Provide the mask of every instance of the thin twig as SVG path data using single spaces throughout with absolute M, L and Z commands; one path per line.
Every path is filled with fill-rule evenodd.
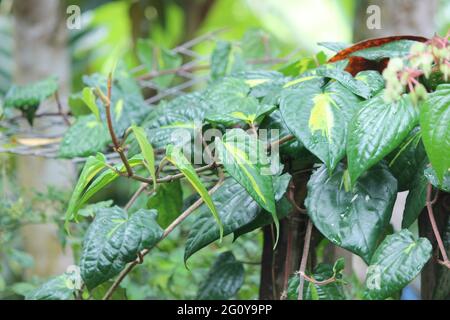
M 132 205 L 134 204 L 137 199 L 147 187 L 149 185 L 146 183 L 142 183 L 135 193 L 134 193 L 132 197 L 125 206 L 124 208 L 125 210 L 129 210 Z M 150 192 L 152 193 L 154 190 L 153 188 Z
M 289 276 L 291 272 L 292 256 L 292 240 L 293 236 L 292 231 L 292 221 L 288 218 L 286 220 L 288 228 L 287 233 L 287 239 L 286 254 L 284 270 L 284 277 L 283 292 L 281 296 L 281 300 L 285 300 L 287 297 L 287 293 Z
M 440 235 L 434 215 L 433 208 L 433 201 L 436 202 L 437 198 L 433 200 L 431 199 L 432 193 L 432 188 L 433 190 L 431 183 L 429 183 L 427 187 L 427 192 L 426 205 L 430 222 L 432 227 L 433 232 L 435 237 L 441 254 L 443 259 L 443 263 L 442 264 L 450 269 L 450 264 L 445 248 L 444 244 Z
M 97 95 L 102 101 L 105 107 L 106 118 L 107 122 L 108 129 L 113 143 L 114 149 L 119 155 L 126 169 L 127 173 L 129 177 L 133 176 L 133 171 L 130 165 L 123 149 L 114 131 L 111 113 L 111 102 L 112 80 L 112 73 L 109 73 L 107 83 L 107 97 L 97 88 L 95 91 Z
M 299 279 L 298 296 L 298 300 L 303 300 L 304 278 L 302 275 L 306 274 L 305 273 L 308 257 L 310 245 L 312 229 L 312 223 L 310 219 L 308 219 L 308 221 L 305 234 L 304 243 L 301 262 L 299 272 Z
M 332 277 L 322 281 L 315 280 L 314 278 L 310 277 L 303 272 L 299 272 L 299 275 L 304 278 L 308 281 L 316 285 L 322 286 L 325 285 L 335 282 L 337 280 L 335 276 Z
M 67 126 L 70 126 L 71 124 L 69 120 L 63 110 L 62 104 L 60 99 L 58 91 L 57 90 L 54 94 L 55 100 L 56 102 L 59 115 L 63 118 L 64 121 Z
M 142 261 L 143 257 L 151 251 L 152 248 L 142 250 L 139 254 L 138 258 L 126 266 L 126 268 L 121 272 L 107 292 L 103 298 L 103 300 L 108 300 L 112 295 L 121 282 L 134 267 Z M 161 238 L 158 243 L 164 239 L 182 222 L 193 212 L 199 207 L 203 204 L 203 200 L 201 197 L 188 208 L 179 216 L 165 229 L 163 234 Z M 221 175 L 217 183 L 207 192 L 211 195 L 221 186 L 224 180 L 224 176 Z

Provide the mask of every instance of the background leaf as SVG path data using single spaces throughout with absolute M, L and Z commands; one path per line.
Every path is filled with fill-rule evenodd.
M 200 285 L 196 299 L 201 300 L 226 300 L 234 297 L 241 287 L 244 281 L 244 268 L 242 264 L 235 259 L 234 255 L 230 252 L 224 252 L 216 260 L 206 278 Z

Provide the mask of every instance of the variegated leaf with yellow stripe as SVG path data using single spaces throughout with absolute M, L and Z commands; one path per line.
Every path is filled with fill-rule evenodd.
M 306 148 L 324 162 L 331 172 L 344 156 L 347 142 L 347 125 L 359 106 L 359 98 L 339 83 L 335 81 L 332 81 L 322 89 L 317 82 L 306 83 L 301 87 L 293 89 L 286 88 L 282 95 L 280 105 L 280 110 L 285 123 L 289 130 L 304 144 Z
M 226 170 L 238 183 L 242 185 L 256 202 L 263 208 L 272 214 L 276 226 L 278 231 L 278 221 L 276 212 L 272 176 L 269 163 L 264 144 L 254 136 L 247 134 L 243 129 L 232 129 L 225 134 L 222 140 L 216 139 L 216 149 L 220 160 Z

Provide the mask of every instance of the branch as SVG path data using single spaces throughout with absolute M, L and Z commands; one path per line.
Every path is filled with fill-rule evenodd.
M 440 263 L 450 269 L 450 262 L 447 255 L 442 239 L 440 235 L 434 215 L 433 209 L 433 205 L 437 200 L 436 196 L 432 201 L 431 194 L 432 196 L 432 188 L 433 190 L 431 183 L 429 183 L 427 187 L 427 191 L 426 204 L 427 209 L 429 218 L 432 228 L 435 237 L 441 254 L 443 259 L 442 263 Z
M 303 272 L 299 272 L 299 275 L 304 278 L 308 281 L 316 285 L 323 286 L 321 285 L 326 285 L 334 282 L 337 280 L 335 276 L 332 276 L 332 277 L 322 281 L 315 280 L 314 278 L 308 276 Z
M 138 253 L 138 258 L 129 264 L 127 266 L 119 275 L 116 279 L 103 298 L 103 300 L 108 300 L 112 295 L 121 282 L 128 274 L 137 264 L 142 263 L 143 257 L 151 251 L 153 247 L 148 249 L 145 249 Z M 158 243 L 164 239 L 182 222 L 193 212 L 199 207 L 203 204 L 203 200 L 204 199 L 200 198 L 195 202 L 179 216 L 165 229 L 163 234 L 161 238 Z M 211 195 L 221 186 L 224 180 L 224 176 L 221 175 L 217 183 L 207 192 Z
M 310 245 L 312 229 L 312 223 L 310 219 L 308 219 L 308 223 L 306 229 L 304 241 L 304 245 L 303 249 L 301 262 L 299 272 L 299 281 L 298 296 L 298 300 L 303 300 L 304 278 L 304 276 L 306 268 L 308 257 Z
M 113 125 L 111 114 L 111 101 L 112 79 L 112 73 L 109 73 L 107 84 L 107 97 L 102 93 L 100 89 L 96 88 L 95 92 L 96 92 L 97 96 L 101 99 L 105 107 L 106 116 L 108 129 L 113 143 L 114 149 L 119 155 L 123 163 L 126 168 L 127 174 L 129 177 L 133 176 L 133 171 L 130 165 L 123 149 L 116 135 L 114 130 Z

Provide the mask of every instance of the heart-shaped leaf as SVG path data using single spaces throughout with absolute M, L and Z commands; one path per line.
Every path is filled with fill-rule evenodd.
M 323 91 L 319 85 L 315 82 L 311 81 L 296 89 L 285 89 L 282 95 L 280 105 L 280 110 L 285 123 L 288 128 L 303 144 L 310 151 L 326 164 L 330 171 L 333 171 L 336 166 L 345 154 L 345 149 L 347 142 L 347 125 L 353 115 L 359 107 L 359 99 L 337 82 L 328 84 Z
M 380 94 L 364 103 L 363 106 L 350 122 L 348 132 L 347 156 L 350 178 L 353 185 L 361 174 L 374 165 L 391 152 L 403 141 L 418 122 L 418 112 L 413 104 L 409 95 L 403 95 L 401 99 L 395 102 L 390 103 L 386 103 L 383 98 L 383 93 Z
M 439 182 L 442 183 L 445 175 L 449 173 L 450 167 L 450 84 L 438 85 L 436 91 L 428 95 L 428 98 L 424 101 L 420 107 L 420 123 L 422 130 L 422 138 L 428 155 Z
M 311 176 L 308 185 L 308 193 L 305 203 L 308 213 L 317 229 L 328 239 L 335 244 L 344 248 L 362 257 L 368 263 L 389 222 L 397 192 L 397 181 L 386 168 L 380 166 L 374 168 L 361 177 L 349 193 L 344 190 L 343 179 L 344 171 L 342 167 L 338 167 L 330 177 L 324 165 Z
M 163 230 L 156 222 L 156 216 L 157 214 L 155 210 L 140 210 L 129 216 L 126 211 L 118 207 L 100 209 L 87 232 L 83 244 L 83 248 L 80 260 L 81 275 L 86 285 L 89 290 L 110 279 L 119 273 L 130 262 L 136 259 L 138 252 L 146 248 L 148 249 L 154 246 L 161 238 L 163 234 Z
M 432 247 L 428 239 L 424 238 L 415 239 L 412 233 L 406 229 L 400 230 L 400 232 L 387 236 L 374 253 L 366 276 L 367 297 L 373 299 L 385 299 L 400 290 L 413 280 L 419 273 L 431 256 Z

